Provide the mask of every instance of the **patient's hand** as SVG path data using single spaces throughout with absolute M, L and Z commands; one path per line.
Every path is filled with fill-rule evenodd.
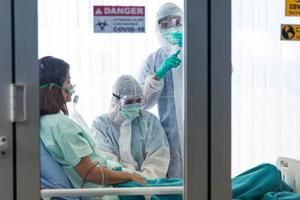
M 130 179 L 131 177 L 131 181 L 134 181 L 145 185 L 146 184 L 145 179 L 141 176 L 137 174 L 131 174 Z

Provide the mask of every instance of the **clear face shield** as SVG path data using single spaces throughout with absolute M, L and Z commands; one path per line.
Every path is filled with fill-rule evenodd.
M 144 98 L 141 96 L 125 96 L 120 99 L 121 103 L 122 108 L 123 107 L 126 107 L 130 105 L 134 104 L 142 106 L 144 102 Z
M 131 105 L 134 104 L 138 105 L 143 106 L 144 102 L 144 97 L 139 95 L 126 95 L 122 97 L 119 96 L 115 94 L 113 94 L 113 96 L 120 100 L 121 104 L 121 107 L 126 107 Z
M 168 29 L 174 27 L 181 27 L 182 25 L 182 20 L 181 16 L 168 16 L 160 20 L 159 21 L 158 23 L 161 29 Z
M 162 35 L 170 44 L 175 45 L 179 47 L 182 47 L 182 18 L 179 16 L 167 16 L 169 17 L 165 17 L 160 20 L 159 21 L 160 30 Z
M 121 106 L 120 113 L 126 118 L 131 120 L 139 116 L 140 114 L 140 110 L 142 106 L 144 103 L 144 97 L 139 95 L 126 95 L 122 97 L 119 96 L 115 94 L 113 94 L 113 96 L 120 100 Z

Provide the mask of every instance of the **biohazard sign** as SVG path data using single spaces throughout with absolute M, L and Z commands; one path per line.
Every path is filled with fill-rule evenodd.
M 281 40 L 286 40 L 297 41 L 295 40 L 299 41 L 300 39 L 300 25 L 296 25 L 282 24 L 281 27 Z
M 141 33 L 145 32 L 145 6 L 94 6 L 94 32 L 97 33 Z
M 285 15 L 288 16 L 300 16 L 300 0 L 285 0 Z

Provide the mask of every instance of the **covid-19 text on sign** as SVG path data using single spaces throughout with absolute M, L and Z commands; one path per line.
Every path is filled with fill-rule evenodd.
M 94 6 L 94 32 L 97 33 L 141 33 L 145 32 L 145 6 Z
M 285 15 L 288 16 L 300 16 L 300 0 L 285 0 Z

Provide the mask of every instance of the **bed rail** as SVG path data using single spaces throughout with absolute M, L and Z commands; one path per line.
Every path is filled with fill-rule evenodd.
M 81 196 L 100 197 L 100 200 L 103 196 L 116 195 L 143 195 L 147 198 L 145 199 L 150 199 L 151 195 L 157 194 L 155 195 L 178 194 L 183 194 L 184 188 L 183 186 L 177 186 L 173 187 L 147 187 L 125 188 L 100 188 L 78 189 L 45 189 L 41 190 L 41 197 L 45 200 L 49 200 L 53 197 L 60 197 Z

